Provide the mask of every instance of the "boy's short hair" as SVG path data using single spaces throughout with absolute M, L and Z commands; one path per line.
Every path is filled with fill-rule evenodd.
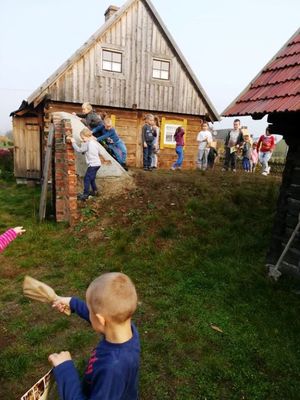
M 86 108 L 87 110 L 92 111 L 92 107 L 90 103 L 88 102 L 86 102 L 82 104 L 82 108 Z
M 154 115 L 152 114 L 146 114 L 145 119 L 146 120 L 151 120 L 149 119 L 154 120 Z
M 239 119 L 235 119 L 234 122 L 234 123 L 239 122 L 240 124 L 240 120 Z
M 90 285 L 87 291 L 88 302 L 92 310 L 96 314 L 102 314 L 107 318 L 117 323 L 122 323 L 129 319 L 134 313 L 137 307 L 137 293 L 134 284 L 128 276 L 122 273 L 113 272 L 104 274 L 94 280 Z
M 83 128 L 80 132 L 80 137 L 84 136 L 85 137 L 90 137 L 92 136 L 92 132 L 87 128 Z

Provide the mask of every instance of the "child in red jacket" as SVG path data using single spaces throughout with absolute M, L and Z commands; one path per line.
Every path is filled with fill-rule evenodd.
M 257 143 L 257 150 L 259 153 L 259 161 L 262 165 L 262 175 L 267 176 L 270 172 L 270 168 L 268 164 L 269 161 L 272 155 L 272 153 L 275 147 L 275 140 L 268 127 L 267 127 L 264 135 L 263 136 L 262 134 Z

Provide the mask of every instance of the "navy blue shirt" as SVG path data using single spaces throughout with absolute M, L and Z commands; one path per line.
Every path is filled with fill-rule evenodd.
M 120 344 L 110 343 L 103 338 L 92 352 L 81 384 L 77 371 L 72 360 L 67 361 L 54 368 L 54 374 L 57 384 L 61 400 L 138 400 L 138 376 L 140 353 L 140 347 L 139 336 L 136 327 L 132 323 L 132 338 L 127 342 Z M 90 323 L 89 312 L 86 303 L 76 298 L 72 298 L 70 304 L 71 310 Z

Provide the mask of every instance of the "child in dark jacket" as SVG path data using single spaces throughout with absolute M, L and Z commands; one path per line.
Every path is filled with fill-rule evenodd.
M 82 113 L 73 113 L 73 115 L 75 115 L 81 118 L 82 123 L 88 127 L 91 130 L 99 126 L 103 125 L 102 119 L 101 118 L 93 109 L 90 103 L 87 102 L 82 104 Z
M 246 172 L 251 172 L 251 148 L 252 148 L 249 135 L 245 135 L 244 138 L 244 142 L 242 146 L 242 162 L 243 170 Z
M 84 374 L 82 385 L 80 383 L 79 377 L 69 352 L 54 353 L 49 356 L 49 361 L 54 367 L 54 376 L 56 380 L 61 400 L 86 400 L 90 399 L 113 400 L 138 400 L 138 377 L 140 353 L 139 335 L 136 328 L 130 320 L 137 307 L 137 295 L 134 285 L 127 275 L 120 273 L 106 273 L 93 281 L 88 288 L 86 294 L 86 303 L 74 297 L 60 297 L 53 303 L 53 307 L 63 312 L 66 305 L 70 307 L 72 312 L 76 313 L 91 324 L 93 330 L 104 335 L 104 337 L 92 353 Z
M 145 124 L 142 129 L 142 133 L 143 153 L 143 166 L 146 171 L 152 170 L 151 166 L 152 160 L 152 156 L 154 149 L 155 138 L 157 134 L 155 128 L 154 130 L 155 121 L 154 117 L 152 114 L 148 114 L 145 118 Z

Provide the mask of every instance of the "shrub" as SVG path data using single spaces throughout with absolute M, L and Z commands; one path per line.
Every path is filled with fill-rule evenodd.
M 8 179 L 12 178 L 13 174 L 13 149 L 11 148 L 1 148 L 0 151 L 0 177 L 3 179 Z

